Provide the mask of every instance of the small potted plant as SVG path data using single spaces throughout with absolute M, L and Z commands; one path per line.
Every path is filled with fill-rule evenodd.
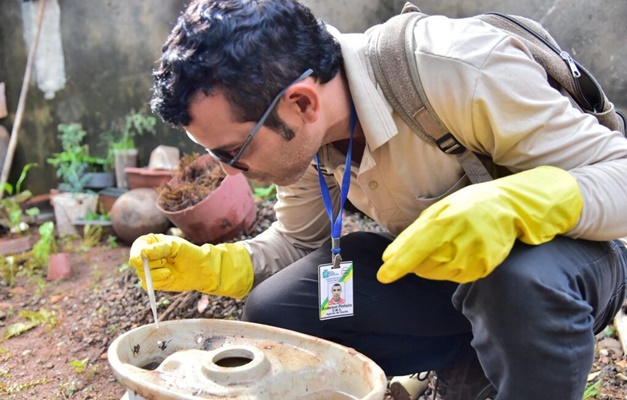
M 21 174 L 14 188 L 10 183 L 3 183 L 3 193 L 7 193 L 8 197 L 3 197 L 0 201 L 0 225 L 9 229 L 10 233 L 20 235 L 27 231 L 29 227 L 28 222 L 39 213 L 39 209 L 35 207 L 29 208 L 23 207 L 32 196 L 31 190 L 21 190 L 21 186 L 29 170 L 38 165 L 35 163 L 29 163 L 23 167 Z
M 101 171 L 107 163 L 105 159 L 94 157 L 89 154 L 89 147 L 82 142 L 86 134 L 80 123 L 72 123 L 70 124 L 60 124 L 58 127 L 62 150 L 46 160 L 51 165 L 57 168 L 56 175 L 62 181 L 59 186 L 59 192 L 52 197 L 51 201 L 54 208 L 57 229 L 60 234 L 73 235 L 78 234 L 71 221 L 82 218 L 90 211 L 96 211 L 98 195 L 88 189 L 88 183 L 91 178 L 90 173 Z
M 54 154 L 46 161 L 51 165 L 57 168 L 57 177 L 62 180 L 59 186 L 59 190 L 76 193 L 81 192 L 88 188 L 98 188 L 105 187 L 112 184 L 113 174 L 105 172 L 109 163 L 106 158 L 95 157 L 90 154 L 89 146 L 82 142 L 87 134 L 80 123 L 58 124 L 59 137 L 63 151 Z M 106 180 L 100 184 L 94 182 L 102 179 Z
M 7 234 L 7 239 L 3 237 L 0 241 L 0 255 L 12 254 L 29 250 L 31 246 L 30 238 L 27 236 L 30 222 L 40 212 L 37 207 L 28 208 L 23 205 L 32 197 L 32 193 L 28 190 L 21 190 L 21 186 L 29 170 L 38 165 L 34 163 L 29 163 L 23 167 L 21 174 L 14 188 L 10 183 L 3 183 L 3 190 L 8 196 L 0 199 L 0 237 Z
M 54 280 L 66 278 L 71 275 L 71 265 L 69 252 L 58 252 L 58 247 L 54 232 L 54 223 L 51 221 L 46 221 L 39 228 L 40 237 L 33 247 L 32 251 L 33 261 L 36 265 L 47 266 L 47 280 Z
M 239 236 L 242 232 L 246 233 L 250 232 L 256 219 L 256 207 L 251 188 L 246 178 L 242 174 L 226 175 L 217 162 L 208 154 L 200 156 L 196 152 L 192 155 L 186 155 L 181 158 L 179 168 L 172 179 L 158 190 L 160 194 L 157 200 L 157 208 L 169 218 L 171 222 L 179 228 L 187 239 L 197 244 L 212 243 L 217 243 L 233 239 Z
M 125 168 L 137 166 L 137 156 L 138 152 L 136 146 L 135 138 L 146 133 L 155 134 L 156 118 L 141 111 L 137 112 L 133 110 L 127 114 L 117 128 L 118 135 L 112 134 L 108 135 L 109 158 L 115 166 L 116 181 L 118 188 L 128 188 L 128 183 Z
M 82 233 L 83 239 L 89 233 L 93 233 L 93 229 L 98 229 L 101 236 L 105 235 L 110 236 L 113 234 L 112 223 L 109 213 L 104 211 L 102 204 L 99 208 L 99 212 L 89 212 L 82 218 L 73 220 L 73 224 L 75 225 L 75 229 L 80 233 Z

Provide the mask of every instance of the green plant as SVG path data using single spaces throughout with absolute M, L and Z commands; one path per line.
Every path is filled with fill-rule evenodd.
M 89 360 L 89 358 L 86 358 L 82 360 L 74 360 L 69 363 L 70 365 L 74 367 L 77 373 L 82 373 L 87 365 Z
M 88 224 L 83 226 L 83 237 L 82 241 L 81 250 L 86 250 L 95 247 L 99 245 L 102 239 L 103 231 L 103 227 L 98 225 L 90 225 Z
M 118 135 L 109 135 L 109 150 L 119 150 L 132 149 L 136 148 L 135 138 L 146 133 L 155 134 L 156 118 L 141 111 L 130 110 L 132 111 L 126 115 L 115 130 L 120 134 Z
M 0 265 L 3 271 L 3 280 L 6 286 L 12 287 L 14 285 L 16 272 L 15 269 L 15 258 L 12 256 L 8 256 L 0 259 Z
M 49 256 L 57 252 L 57 245 L 54 233 L 54 223 L 51 221 L 46 221 L 39 228 L 40 237 L 33 247 L 32 252 L 33 258 L 37 266 L 43 266 L 47 265 Z
M 85 185 L 90 178 L 87 172 L 99 172 L 104 171 L 107 165 L 107 160 L 104 158 L 90 156 L 89 146 L 82 143 L 87 133 L 80 123 L 58 124 L 59 137 L 63 151 L 52 154 L 54 155 L 46 160 L 51 165 L 57 168 L 56 175 L 67 185 L 67 189 L 71 192 L 80 192 L 84 190 Z
M 602 377 L 597 380 L 598 381 L 592 382 L 588 382 L 585 389 L 583 398 L 584 400 L 595 399 L 596 397 L 599 393 L 599 389 L 601 385 L 602 379 Z
M 102 212 L 102 209 L 100 213 L 93 211 L 88 211 L 84 218 L 82 219 L 85 221 L 110 221 L 111 219 L 109 214 L 107 213 Z
M 23 310 L 18 313 L 20 317 L 28 320 L 28 322 L 18 322 L 8 326 L 4 333 L 4 340 L 21 334 L 39 325 L 47 325 L 54 326 L 58 323 L 54 312 L 51 312 L 44 309 L 37 311 Z
M 253 193 L 255 199 L 265 200 L 266 199 L 271 199 L 276 198 L 276 184 L 272 184 L 266 187 L 260 187 L 254 188 Z
M 119 246 L 117 242 L 117 237 L 113 235 L 112 235 L 108 237 L 106 243 L 107 241 L 107 246 L 112 249 L 119 247 Z
M 39 213 L 39 209 L 35 207 L 23 211 L 22 204 L 32 197 L 32 193 L 28 190 L 21 191 L 21 186 L 29 170 L 38 165 L 35 163 L 29 163 L 23 167 L 22 171 L 19 178 L 14 187 L 8 183 L 3 183 L 3 190 L 10 196 L 0 200 L 0 223 L 7 226 L 11 232 L 20 234 L 28 229 L 28 224 L 24 222 L 24 213 L 28 216 L 33 217 Z

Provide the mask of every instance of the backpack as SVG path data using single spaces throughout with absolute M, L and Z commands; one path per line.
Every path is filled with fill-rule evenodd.
M 434 142 L 443 153 L 456 155 L 471 182 L 476 183 L 487 181 L 493 178 L 479 156 L 466 149 L 444 126 L 430 105 L 425 95 L 413 54 L 413 39 L 406 40 L 406 36 L 412 34 L 413 28 L 418 21 L 428 16 L 411 3 L 406 3 L 400 15 L 393 17 L 382 25 L 378 33 L 370 39 L 368 51 L 376 78 L 386 98 L 393 108 L 418 136 L 429 142 Z M 623 113 L 615 109 L 612 103 L 608 100 L 596 79 L 566 52 L 562 50 L 551 35 L 538 22 L 523 17 L 497 13 L 486 13 L 475 17 L 515 36 L 525 44 L 535 60 L 546 70 L 549 83 L 563 94 L 571 98 L 583 111 L 596 117 L 600 124 L 625 134 L 626 119 Z

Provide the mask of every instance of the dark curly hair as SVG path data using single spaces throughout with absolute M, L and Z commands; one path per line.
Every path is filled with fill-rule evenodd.
M 275 95 L 307 69 L 314 70 L 312 76 L 324 84 L 336 76 L 341 64 L 341 54 L 339 44 L 327 31 L 324 22 L 316 19 L 308 8 L 294 0 L 194 0 L 180 17 L 164 45 L 159 65 L 153 72 L 154 81 L 151 105 L 152 111 L 164 121 L 176 126 L 187 125 L 192 121 L 188 111 L 191 96 L 199 91 L 211 96 L 217 90 L 222 90 L 233 109 L 234 117 L 240 122 L 255 121 L 259 119 Z M 275 111 L 266 120 L 265 126 L 279 130 L 282 124 Z

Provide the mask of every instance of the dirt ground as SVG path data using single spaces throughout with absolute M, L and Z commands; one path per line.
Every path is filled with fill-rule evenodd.
M 18 275 L 15 285 L 0 285 L 0 399 L 121 399 L 126 390 L 115 380 L 107 360 L 107 350 L 112 341 L 121 334 L 138 326 L 153 322 L 147 295 L 138 285 L 136 276 L 126 265 L 129 247 L 122 244 L 116 248 L 104 245 L 81 250 L 81 241 L 77 239 L 68 246 L 72 249 L 72 277 L 49 283 L 36 274 Z M 615 331 L 612 326 L 598 337 L 597 355 L 590 377 L 588 399 L 627 399 L 627 364 Z M 239 318 L 243 301 L 203 295 L 193 292 L 179 294 L 173 293 L 157 292 L 160 320 L 190 318 Z M 30 321 L 24 311 L 32 311 L 44 316 L 42 323 L 23 333 L 6 339 L 7 332 L 15 324 Z M 357 229 L 358 221 L 349 218 L 346 222 L 349 229 Z M 262 223 L 257 229 L 265 229 Z M 269 212 L 267 208 L 259 213 Z

